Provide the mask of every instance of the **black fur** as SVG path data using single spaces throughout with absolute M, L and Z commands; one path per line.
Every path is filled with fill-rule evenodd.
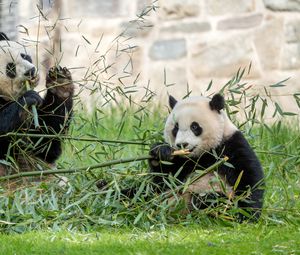
M 20 53 L 21 57 L 31 63 L 32 63 L 32 59 L 30 55 L 25 54 L 21 53 L 21 55 Z
M 223 175 L 231 186 L 234 186 L 242 170 L 243 174 L 235 193 L 238 196 L 246 193 L 250 188 L 251 194 L 247 201 L 239 200 L 238 206 L 249 212 L 253 217 L 254 219 L 258 219 L 260 216 L 263 204 L 264 184 L 264 176 L 262 168 L 257 157 L 240 131 L 236 131 L 231 138 L 226 141 L 215 150 L 219 157 L 229 156 L 228 164 L 229 163 L 234 166 L 234 169 L 224 164 L 216 171 L 221 175 Z M 175 174 L 181 167 L 182 169 L 177 178 L 181 181 L 185 181 L 188 175 L 198 169 L 206 169 L 218 160 L 212 153 L 205 153 L 199 158 L 191 158 L 175 156 L 176 157 L 171 156 L 173 149 L 167 144 L 155 144 L 149 153 L 156 159 L 156 163 L 152 159 L 148 161 L 152 172 L 157 173 Z M 155 176 L 153 180 L 162 190 L 167 189 L 162 176 Z M 158 160 L 169 161 L 173 163 L 172 165 L 160 163 L 157 165 Z
M 172 109 L 173 109 L 177 102 L 177 101 L 173 96 L 169 95 L 169 105 L 171 108 Z
M 211 110 L 215 110 L 219 112 L 220 110 L 224 109 L 225 105 L 225 101 L 223 96 L 219 94 L 215 94 L 212 99 L 209 103 Z
M 14 79 L 16 76 L 16 67 L 15 63 L 11 62 L 12 63 L 8 63 L 6 66 L 6 74 L 9 78 Z
M 34 91 L 28 91 L 16 101 L 9 101 L 0 96 L 0 136 L 8 133 L 9 132 L 20 132 L 32 134 L 50 134 L 54 135 L 63 133 L 67 131 L 72 114 L 73 102 L 72 96 L 73 96 L 72 88 L 70 96 L 66 99 L 62 99 L 48 89 L 45 98 L 43 99 Z M 31 137 L 30 141 L 33 145 L 38 143 L 40 145 L 34 147 L 30 153 L 48 163 L 54 163 L 62 153 L 61 142 L 59 139 L 49 138 L 35 138 Z M 13 138 L 4 136 L 0 138 L 0 160 L 7 160 L 10 156 L 14 157 L 15 153 L 18 153 L 18 146 L 11 148 L 13 140 Z M 30 106 L 35 105 L 37 106 L 40 128 L 36 130 L 32 122 L 28 127 L 28 121 L 23 117 L 27 110 L 23 107 L 26 105 L 30 112 Z M 58 72 L 66 71 L 67 69 L 58 68 Z M 28 140 L 27 139 L 24 147 L 29 148 Z M 70 76 L 68 82 L 73 83 Z

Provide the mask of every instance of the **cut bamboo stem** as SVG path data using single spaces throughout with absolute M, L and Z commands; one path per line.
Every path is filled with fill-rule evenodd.
M 56 134 L 36 134 L 20 133 L 10 132 L 0 136 L 0 138 L 9 136 L 16 137 L 25 137 L 44 138 L 51 138 L 68 140 L 81 141 L 91 142 L 106 143 L 114 143 L 127 144 L 144 145 L 148 145 L 150 144 L 142 141 L 118 140 L 106 139 L 104 139 L 89 137 L 77 137 L 68 135 Z
M 134 157 L 125 159 L 113 160 L 102 163 L 96 164 L 89 166 L 82 167 L 71 169 L 59 169 L 53 170 L 37 171 L 21 172 L 17 174 L 9 175 L 0 177 L 0 182 L 2 181 L 6 181 L 22 177 L 41 176 L 55 174 L 76 173 L 86 171 L 90 171 L 90 170 L 109 166 L 126 163 L 145 160 L 152 159 L 153 157 L 149 155 L 143 155 L 145 156 Z M 174 151 L 172 155 L 176 154 L 176 156 L 185 155 L 187 155 L 187 151 L 183 150 L 178 150 L 180 151 Z
M 32 105 L 31 109 L 33 114 L 34 125 L 36 129 L 40 128 L 38 117 L 38 115 L 37 110 L 35 105 Z M 25 82 L 26 89 L 27 91 L 31 90 L 29 81 L 27 79 Z

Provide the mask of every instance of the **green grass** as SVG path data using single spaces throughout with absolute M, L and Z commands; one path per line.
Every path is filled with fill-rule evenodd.
M 0 252 L 7 255 L 14 254 L 16 255 L 29 254 L 33 255 L 38 254 L 48 255 L 46 254 L 83 254 L 87 255 L 92 254 L 168 254 L 172 255 L 179 254 L 241 254 L 300 254 L 300 234 L 299 227 L 291 226 L 267 226 L 259 224 L 255 225 L 237 225 L 231 228 L 226 227 L 214 226 L 204 228 L 200 226 L 178 227 L 168 227 L 167 229 L 148 231 L 142 231 L 135 229 L 105 229 L 95 232 L 86 233 L 70 232 L 32 232 L 21 235 L 0 235 Z

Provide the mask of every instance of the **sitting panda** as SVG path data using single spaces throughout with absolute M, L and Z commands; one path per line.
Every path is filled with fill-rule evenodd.
M 256 221 L 260 216 L 263 203 L 264 185 L 264 175 L 260 162 L 243 135 L 231 121 L 223 110 L 225 105 L 224 97 L 219 94 L 215 94 L 211 99 L 204 97 L 192 97 L 179 101 L 169 95 L 169 104 L 172 109 L 165 123 L 164 134 L 165 143 L 154 144 L 150 150 L 150 154 L 153 158 L 149 160 L 150 169 L 152 173 L 159 173 L 175 175 L 178 180 L 185 182 L 189 176 L 197 170 L 202 170 L 206 169 L 215 163 L 221 158 L 228 157 L 228 164 L 224 164 L 218 167 L 214 173 L 210 173 L 189 186 L 182 195 L 187 204 L 198 204 L 198 208 L 201 209 L 212 203 L 206 203 L 205 199 L 210 200 L 218 193 L 222 193 L 229 198 L 233 195 L 244 197 L 238 201 L 238 207 L 243 209 L 247 213 L 237 215 L 242 220 L 246 218 L 245 214 Z M 163 175 L 154 175 L 153 180 L 155 186 L 162 190 L 169 189 L 165 183 Z M 215 176 L 219 176 L 228 187 L 222 188 L 217 184 L 210 184 L 212 180 Z M 191 152 L 186 156 L 174 156 L 173 150 L 185 149 Z
M 47 91 L 45 97 L 43 98 L 33 90 L 26 91 L 25 81 L 29 81 L 32 88 L 37 85 L 38 79 L 37 68 L 32 62 L 31 56 L 26 52 L 26 48 L 22 45 L 14 41 L 10 41 L 4 33 L 0 33 L 0 66 L 1 70 L 0 75 L 0 160 L 2 161 L 0 165 L 0 176 L 7 175 L 8 171 L 7 162 L 12 165 L 14 169 L 23 170 L 21 164 L 25 162 L 23 152 L 50 165 L 54 164 L 62 152 L 61 145 L 61 141 L 58 139 L 43 137 L 29 137 L 21 139 L 17 139 L 12 136 L 4 136 L 10 132 L 17 132 L 26 134 L 55 135 L 67 132 L 72 112 L 74 88 L 70 72 L 67 68 L 56 67 L 52 67 L 49 71 L 46 78 L 46 85 Z M 31 109 L 34 104 L 37 108 L 40 128 L 36 130 L 33 124 Z

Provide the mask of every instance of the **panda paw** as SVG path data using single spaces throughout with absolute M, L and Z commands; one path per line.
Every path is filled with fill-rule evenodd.
M 174 149 L 167 144 L 158 144 L 160 143 L 152 145 L 152 146 L 150 150 L 150 156 L 152 156 L 154 160 L 165 161 L 173 161 L 171 160 L 175 157 L 171 154 L 174 152 Z
M 42 105 L 43 101 L 43 100 L 40 96 L 36 91 L 31 90 L 26 92 L 25 92 L 23 96 L 19 98 L 18 102 L 19 102 L 21 106 L 25 106 L 25 105 L 29 107 L 33 105 L 40 106 Z
M 62 68 L 61 66 L 57 66 L 50 68 L 50 69 L 46 78 L 46 86 L 51 92 L 59 97 L 59 98 L 66 99 L 72 96 L 74 92 L 74 87 L 70 71 L 65 67 Z

